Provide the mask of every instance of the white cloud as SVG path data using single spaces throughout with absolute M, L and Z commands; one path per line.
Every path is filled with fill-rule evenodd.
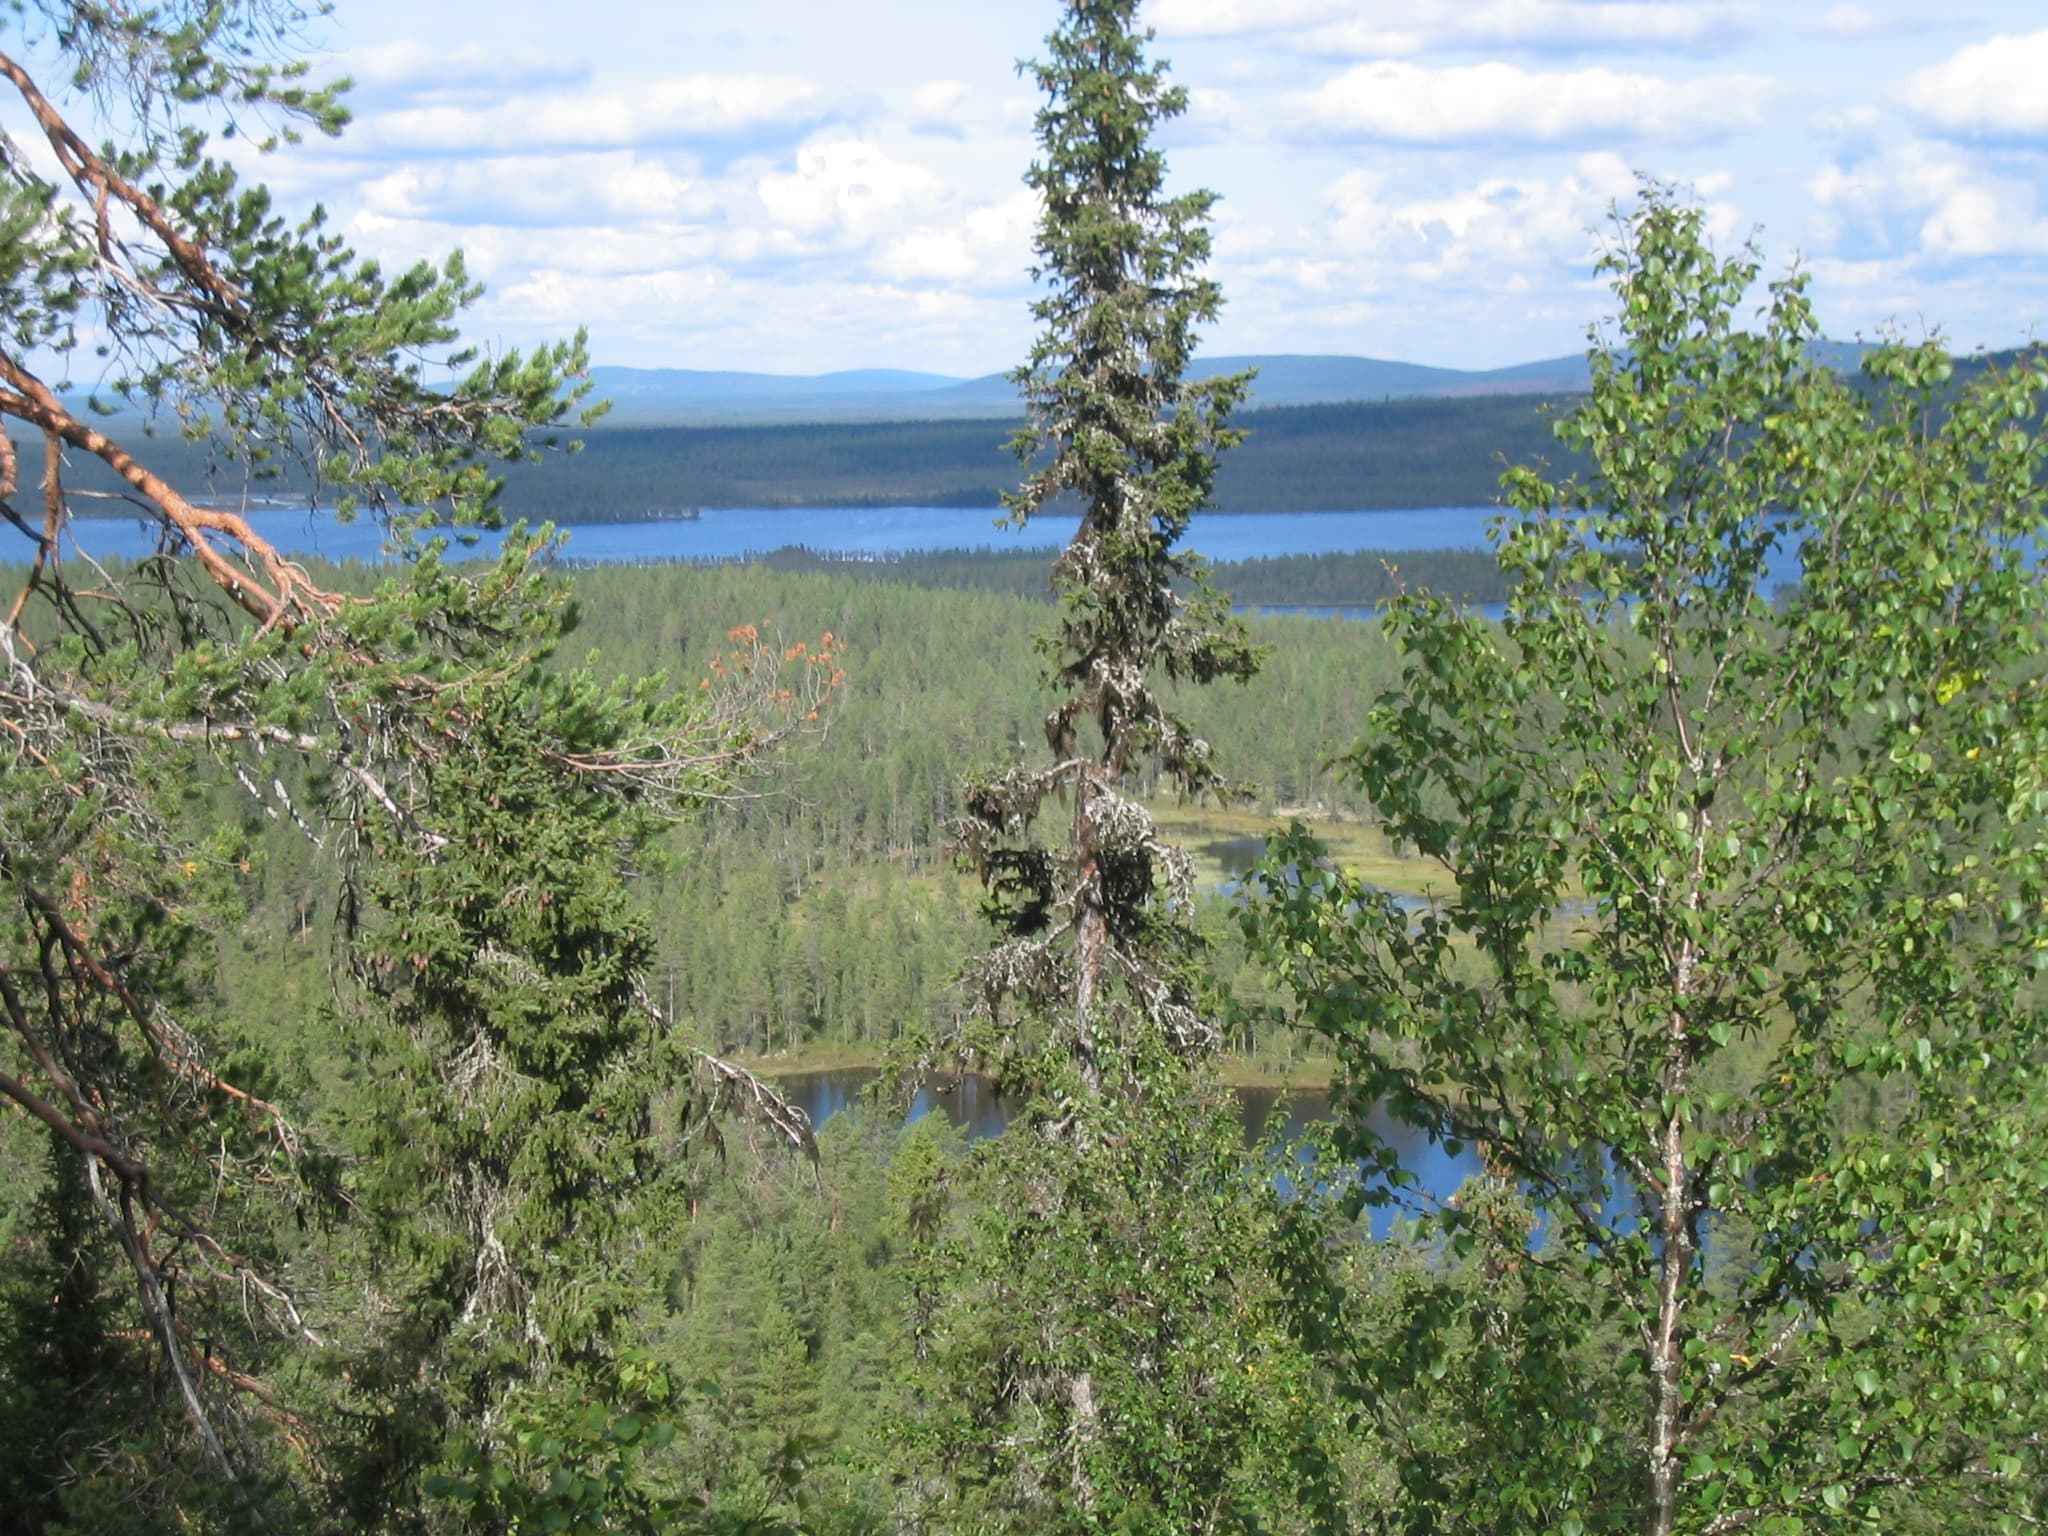
M 1598 153 L 1580 157 L 1571 175 L 1554 180 L 1538 178 L 1490 178 L 1469 187 L 1422 198 L 1389 199 L 1385 173 L 1369 170 L 1348 172 L 1324 190 L 1335 249 L 1405 266 L 1413 277 L 1427 281 L 1482 266 L 1521 267 L 1531 263 L 1586 269 L 1598 242 L 1594 231 L 1613 204 L 1633 193 L 1636 180 L 1626 164 L 1614 154 Z
M 717 221 L 635 219 L 631 213 L 609 219 L 595 214 L 589 222 L 549 224 L 541 238 L 533 224 L 411 217 L 361 209 L 347 220 L 346 234 L 359 253 L 393 266 L 408 265 L 422 254 L 462 248 L 472 273 L 489 284 L 494 304 L 539 273 L 550 272 L 596 283 L 666 272 L 771 278 L 823 248 L 765 224 L 748 225 Z
M 1593 264 L 1614 236 L 1611 213 L 1634 202 L 1638 180 L 1623 157 L 1603 150 L 1571 157 L 1552 174 L 1484 176 L 1443 185 L 1441 159 L 1419 174 L 1396 159 L 1338 175 L 1321 189 L 1322 218 L 1302 228 L 1229 220 L 1218 229 L 1217 272 L 1229 297 L 1217 350 L 1346 351 L 1464 366 L 1494 366 L 1578 350 L 1588 324 L 1612 302 Z M 1729 200 L 1732 178 L 1718 170 L 1699 179 L 1708 222 L 1717 231 L 1746 229 L 1747 222 Z
M 876 266 L 886 277 L 905 282 L 925 280 L 980 287 L 1016 287 L 1023 281 L 1032 259 L 1031 247 L 1041 205 L 1037 193 L 1022 188 L 1000 202 L 975 209 L 954 225 L 932 225 L 907 231 L 890 242 L 877 258 Z
M 361 180 L 347 230 L 363 253 L 396 262 L 406 252 L 464 247 L 477 274 L 492 283 L 494 310 L 521 304 L 552 318 L 555 298 L 611 280 L 641 286 L 662 273 L 709 275 L 750 282 L 808 284 L 820 273 L 873 274 L 890 285 L 948 283 L 971 289 L 1018 288 L 1029 264 L 1036 200 L 1024 190 L 987 206 L 969 206 L 938 172 L 856 137 L 816 139 L 779 160 L 745 159 L 709 176 L 687 156 L 630 150 L 429 161 L 388 167 Z
M 1367 352 L 1478 365 L 1571 350 L 1610 298 L 1589 265 L 1611 202 L 1633 195 L 1621 162 L 1690 180 L 1725 244 L 1762 222 L 1772 270 L 1799 244 L 1828 275 L 1826 325 L 1895 310 L 2007 340 L 2047 310 L 2048 130 L 2024 128 L 2048 71 L 2029 36 L 2048 26 L 2041 0 L 1986 0 L 1951 8 L 1890 0 L 1141 0 L 1194 106 L 1162 134 L 1176 188 L 1207 185 L 1222 194 L 1214 268 L 1229 301 L 1209 344 L 1218 350 Z M 1013 71 L 1050 23 L 1021 1 L 891 0 L 877 13 L 784 0 L 732 8 L 608 0 L 577 28 L 537 0 L 350 0 L 331 26 L 337 40 L 375 45 L 320 59 L 361 79 L 356 130 L 261 158 L 231 139 L 219 151 L 275 188 L 283 211 L 323 200 L 358 248 L 396 267 L 460 244 L 490 289 L 471 330 L 517 344 L 588 318 L 606 360 L 814 368 L 896 362 L 980 373 L 1020 355 L 1033 325 L 1023 299 L 1031 220 L 1021 186 L 1037 93 Z M 1982 45 L 1997 32 L 2026 49 L 2023 69 Z
M 588 77 L 588 64 L 560 52 L 528 48 L 490 48 L 474 43 L 452 48 L 430 47 L 416 40 L 402 39 L 358 47 L 320 58 L 318 73 L 346 74 L 361 92 L 412 92 L 435 96 L 568 84 Z
M 1164 38 L 1216 37 L 1283 30 L 1338 19 L 1356 7 L 1350 0 L 1157 0 L 1146 8 L 1145 19 Z
M 1415 143 L 1451 143 L 1502 140 L 1561 144 L 1593 138 L 1697 140 L 1755 126 L 1763 120 L 1774 90 L 1772 82 L 1746 75 L 1677 80 L 1598 68 L 1567 72 L 1535 72 L 1500 62 L 1436 69 L 1389 61 L 1354 66 L 1314 91 L 1292 98 L 1293 109 L 1305 126 L 1333 135 Z
M 549 268 L 520 279 L 479 307 L 477 328 L 487 328 L 495 315 L 541 316 L 556 333 L 576 324 L 589 326 L 594 354 L 609 362 L 648 366 L 725 367 L 795 372 L 854 367 L 896 366 L 962 373 L 983 373 L 995 358 L 1023 356 L 1031 331 L 1030 316 L 1012 295 L 985 297 L 832 275 L 796 280 L 785 274 L 765 279 L 695 268 L 606 276 Z
M 1038 105 L 1037 96 L 1018 91 L 991 92 L 977 89 L 956 78 L 927 81 L 909 91 L 889 96 L 885 110 L 891 121 L 912 132 L 964 140 L 982 140 L 1028 130 Z
M 1303 52 L 1347 58 L 1403 57 L 1426 53 L 1439 35 L 1417 27 L 1385 26 L 1365 21 L 1342 21 L 1299 34 L 1294 40 Z
M 1851 260 L 1833 257 L 1818 257 L 1805 264 L 1817 282 L 1841 289 L 1867 292 L 1887 287 L 1897 288 L 1907 281 L 1910 263 L 1904 258 Z
M 1310 52 L 1353 57 L 1405 56 L 1444 48 L 1503 47 L 1543 51 L 1566 49 L 1690 49 L 1730 45 L 1754 31 L 1756 7 L 1747 0 L 1405 0 L 1399 4 L 1384 0 L 1163 0 L 1147 14 L 1164 36 L 1202 37 L 1283 34 Z
M 899 224 L 906 209 L 936 202 L 944 191 L 939 177 L 926 167 L 897 159 L 870 142 L 850 138 L 804 145 L 798 152 L 793 172 L 763 174 L 755 185 L 759 200 L 779 227 L 809 236 L 835 230 L 860 241 L 871 237 L 887 225 Z
M 1931 276 L 1922 262 L 1910 257 L 1848 259 L 1821 257 L 1809 263 L 1817 309 L 1827 334 L 1878 339 L 1896 336 L 1912 343 L 1935 335 L 1954 350 L 1967 352 L 1989 347 L 2010 347 L 2039 333 L 2014 314 L 2012 289 L 1995 268 L 1974 268 Z
M 1813 34 L 1841 39 L 1855 39 L 1876 34 L 1884 28 L 1883 22 L 1859 5 L 1848 3 L 1841 3 L 1833 6 L 1821 16 L 1809 24 L 1806 30 Z
M 711 217 L 720 209 L 720 195 L 701 181 L 694 165 L 624 150 L 586 154 L 543 155 L 426 161 L 402 165 L 361 182 L 357 199 L 364 210 L 391 218 L 486 224 L 577 225 L 624 219 L 638 222 Z
M 1909 78 L 1903 92 L 1907 105 L 1928 125 L 1951 134 L 1994 137 L 2048 137 L 2048 29 L 2021 36 L 2001 36 L 1964 48 L 1941 63 L 1920 70 Z
M 1428 0 L 1398 9 L 1392 27 L 1363 16 L 1313 30 L 1304 41 L 1313 51 L 1358 56 L 1451 47 L 1508 47 L 1542 51 L 1570 49 L 1691 49 L 1727 45 L 1749 34 L 1754 22 L 1750 5 L 1730 3 L 1589 3 L 1583 0 Z M 1419 40 L 1410 48 L 1399 46 L 1408 37 Z
M 910 97 L 908 119 L 914 123 L 953 126 L 967 113 L 972 101 L 972 94 L 966 83 L 956 80 L 940 80 L 926 83 L 915 90 Z
M 1812 119 L 1814 127 L 1823 134 L 1834 137 L 1843 151 L 1865 148 L 1874 145 L 1882 138 L 1888 119 L 1878 107 L 1869 103 L 1857 103 L 1838 111 L 1817 112 Z
M 502 306 L 538 317 L 542 323 L 558 330 L 585 323 L 595 315 L 611 315 L 645 304 L 671 312 L 700 310 L 712 303 L 727 284 L 724 274 L 707 267 L 680 267 L 662 271 L 599 275 L 546 267 L 506 286 L 497 297 Z
M 1828 164 L 1809 180 L 1808 191 L 1821 216 L 1817 228 L 1824 238 L 1847 245 L 1851 257 L 1873 248 L 1876 255 L 1896 254 L 1901 250 L 1941 260 L 2048 254 L 2048 221 L 2036 181 L 1999 175 L 1951 146 L 1915 143 L 1887 156 L 1848 167 Z
M 1268 107 L 1256 92 L 1245 94 L 1214 87 L 1190 87 L 1187 113 L 1165 131 L 1169 145 L 1227 142 L 1244 144 L 1272 138 L 1276 124 Z
M 357 149 L 415 153 L 497 151 L 552 147 L 619 147 L 729 134 L 770 125 L 793 124 L 816 118 L 823 110 L 822 94 L 807 80 L 787 76 L 697 74 L 636 83 L 631 89 L 600 88 L 505 100 L 482 108 L 451 104 L 422 106 L 369 116 L 350 135 Z

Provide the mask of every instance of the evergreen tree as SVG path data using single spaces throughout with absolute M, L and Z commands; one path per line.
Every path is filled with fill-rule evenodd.
M 581 338 L 524 355 L 464 349 L 455 320 L 477 293 L 458 257 L 389 274 L 326 231 L 318 210 L 294 223 L 207 149 L 213 131 L 278 143 L 344 126 L 342 104 L 287 56 L 298 27 L 326 7 L 281 0 L 24 1 L 0 16 L 10 127 L 42 139 L 44 154 L 6 152 L 0 202 L 0 502 L 23 568 L 0 619 L 0 1096 L 65 1141 L 109 1237 L 76 1252 L 119 1268 L 162 1375 L 160 1439 L 230 1489 L 257 1490 L 285 1465 L 302 1488 L 324 1475 L 320 1392 L 297 1367 L 328 1340 L 322 1312 L 335 1308 L 322 1233 L 356 1214 L 336 1153 L 303 1126 L 272 1051 L 227 1051 L 210 972 L 217 926 L 252 873 L 253 845 L 209 791 L 240 785 L 243 810 L 291 822 L 367 873 L 408 986 L 385 989 L 385 1013 L 430 1060 L 420 1079 L 458 1086 L 463 1065 L 430 1053 L 482 1043 L 521 1077 L 499 1109 L 568 1108 L 570 1117 L 492 1141 L 459 1111 L 408 1150 L 482 1160 L 475 1170 L 423 1162 L 412 1192 L 475 1174 L 490 1201 L 523 1207 L 467 1227 L 471 1273 L 534 1292 L 537 1306 L 481 1309 L 539 1332 L 535 1353 L 597 1354 L 620 1308 L 569 1206 L 615 1218 L 645 1162 L 646 1099 L 661 1086 L 638 1053 L 649 1026 L 631 991 L 641 943 L 615 910 L 618 868 L 640 833 L 617 814 L 667 818 L 721 791 L 832 674 L 822 661 L 786 694 L 771 679 L 784 654 L 736 632 L 749 665 L 680 703 L 658 681 L 609 691 L 543 666 L 574 618 L 546 536 L 513 535 L 490 570 L 451 569 L 431 528 L 498 522 L 496 464 L 537 453 L 584 412 Z M 149 413 L 206 442 L 236 491 L 288 458 L 314 466 L 337 505 L 383 518 L 398 558 L 371 592 L 285 559 L 242 515 L 153 467 Z M 92 460 L 160 531 L 160 552 L 130 568 L 81 562 L 66 537 L 76 498 L 72 460 Z M 491 1285 L 440 1295 L 449 1315 L 402 1322 L 444 1336 Z M 25 485 L 17 434 L 43 442 L 41 483 Z M 529 812 L 517 827 L 487 826 L 495 793 Z M 71 393 L 73 367 L 103 403 L 128 408 L 107 416 Z M 511 1380 L 495 1357 L 476 1376 Z
M 1007 937 L 978 970 L 991 1015 L 1015 1008 L 1049 1035 L 1088 1095 L 1119 1087 L 1143 1039 L 1156 1039 L 1181 1060 L 1201 1060 L 1215 1044 L 1178 966 L 1188 951 L 1189 863 L 1120 786 L 1150 760 L 1186 795 L 1222 788 L 1209 746 L 1161 697 L 1162 681 L 1248 679 L 1258 662 L 1245 630 L 1207 581 L 1204 561 L 1178 546 L 1213 483 L 1217 452 L 1237 441 L 1226 420 L 1249 386 L 1249 375 L 1185 382 L 1197 326 L 1215 318 L 1222 295 L 1201 270 L 1209 253 L 1210 192 L 1166 196 L 1166 159 L 1151 142 L 1154 127 L 1185 110 L 1186 96 L 1145 53 L 1132 2 L 1075 0 L 1032 74 L 1048 98 L 1037 119 L 1042 153 L 1026 180 L 1043 198 L 1036 274 L 1050 289 L 1033 307 L 1044 329 L 1017 379 L 1033 419 L 1014 444 L 1023 460 L 1049 454 L 1008 503 L 1020 523 L 1063 495 L 1081 501 L 1082 523 L 1053 568 L 1060 623 L 1041 643 L 1059 700 L 1045 721 L 1052 762 L 970 783 L 960 830 L 964 849 L 991 892 L 991 915 Z M 1064 840 L 1047 847 L 1033 836 L 1043 806 L 1056 796 L 1073 810 Z
M 141 1351 L 115 1337 L 126 1320 L 121 1298 L 106 1283 L 113 1238 L 93 1204 L 78 1157 L 66 1141 L 49 1136 L 47 1180 L 22 1233 L 6 1252 L 7 1270 L 0 1274 L 0 1489 L 6 1489 L 8 1529 L 30 1532 L 59 1528 L 69 1513 L 87 1504 L 117 1480 L 131 1438 L 148 1432 L 148 1382 Z M 138 1528 L 160 1512 L 154 1501 L 136 1512 Z
M 1061 617 L 1041 643 L 1058 700 L 1045 722 L 1051 762 L 987 776 L 967 786 L 960 842 L 985 883 L 1000 942 L 972 968 L 988 1031 L 969 1040 L 1032 1094 L 1026 1109 L 976 1163 L 978 1211 L 933 1245 L 915 1288 L 930 1397 L 910 1414 L 910 1473 L 961 1521 L 1009 1529 L 1260 1529 L 1301 1523 L 1298 1476 L 1314 1464 L 1315 1414 L 1261 1274 L 1243 1263 L 1272 1237 L 1277 1196 L 1246 1169 L 1234 1113 L 1203 1069 L 1219 1042 L 1202 1005 L 1191 860 L 1163 838 L 1131 790 L 1151 765 L 1184 795 L 1223 788 L 1209 746 L 1161 695 L 1169 683 L 1249 678 L 1257 653 L 1181 540 L 1210 487 L 1246 377 L 1185 382 L 1196 326 L 1215 317 L 1221 295 L 1204 275 L 1210 194 L 1166 195 L 1166 165 L 1151 136 L 1187 99 L 1145 55 L 1134 0 L 1073 0 L 1033 74 L 1048 98 L 1037 119 L 1042 153 L 1027 179 L 1045 203 L 1038 235 L 1041 337 L 1017 378 L 1032 411 L 1019 456 L 1047 455 L 1009 504 L 1020 521 L 1064 495 L 1080 499 L 1081 526 L 1053 567 Z M 1071 811 L 1062 835 L 1040 840 L 1040 813 L 1055 800 Z

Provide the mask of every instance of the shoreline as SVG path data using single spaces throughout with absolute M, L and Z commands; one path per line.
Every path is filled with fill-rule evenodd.
M 887 1064 L 887 1048 L 862 1045 L 821 1044 L 794 1052 L 779 1052 L 763 1055 L 736 1053 L 722 1058 L 771 1082 L 777 1078 L 840 1071 L 879 1071 Z M 1286 1063 L 1229 1053 L 1215 1059 L 1219 1082 L 1231 1089 L 1260 1088 L 1328 1092 L 1338 1065 L 1329 1058 L 1309 1058 Z

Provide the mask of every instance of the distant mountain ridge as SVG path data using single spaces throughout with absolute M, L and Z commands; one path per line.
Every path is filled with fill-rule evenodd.
M 815 375 L 599 365 L 588 372 L 595 397 L 613 402 L 603 427 L 730 426 L 969 420 L 1016 421 L 1024 414 L 1015 388 L 1005 373 L 965 378 L 933 372 L 887 368 L 853 369 Z M 1553 398 L 1582 393 L 1590 386 L 1587 364 L 1582 355 L 1562 356 L 1482 371 L 1346 355 L 1275 354 L 1202 356 L 1194 360 L 1193 377 L 1256 369 L 1248 410 L 1488 396 Z M 1811 344 L 1815 360 L 1840 371 L 1853 371 L 1870 345 L 1821 339 Z M 1967 367 L 2011 360 L 2019 354 L 2010 351 L 1966 360 Z M 73 387 L 64 396 L 84 410 L 88 394 Z
M 596 394 L 614 402 L 609 422 L 616 425 L 721 424 L 811 421 L 997 419 L 1016 417 L 1020 409 L 1015 387 L 1004 373 L 968 379 L 906 370 L 870 369 L 807 376 L 744 372 L 598 366 L 590 371 Z M 1581 356 L 1553 358 L 1494 370 L 1466 370 L 1353 356 L 1282 354 L 1202 357 L 1193 365 L 1196 376 L 1257 369 L 1250 404 L 1253 408 L 1495 394 L 1557 394 L 1583 391 L 1587 385 L 1586 364 Z
M 863 369 L 813 375 L 600 366 L 590 370 L 596 394 L 614 402 L 609 424 L 620 426 L 744 425 L 813 422 L 1014 419 L 1022 414 L 1015 387 L 1004 373 L 968 378 L 912 370 Z M 1256 369 L 1250 409 L 1492 395 L 1549 397 L 1582 393 L 1590 386 L 1584 355 L 1552 357 L 1494 369 L 1472 370 L 1348 355 L 1274 354 L 1201 356 L 1192 364 L 1194 377 Z M 1820 338 L 1810 345 L 1815 360 L 1838 371 L 1853 372 L 1871 344 Z M 1990 362 L 2015 355 L 1999 352 Z

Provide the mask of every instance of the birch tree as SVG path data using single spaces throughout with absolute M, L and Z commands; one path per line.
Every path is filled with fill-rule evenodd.
M 1248 928 L 1295 995 L 1295 1016 L 1341 1054 L 1349 1148 L 1456 1253 L 1490 1246 L 1489 1286 L 1423 1288 L 1403 1329 L 1359 1344 L 1361 1384 L 1382 1415 L 1436 1411 L 1464 1427 L 1410 1456 L 1410 1485 L 1457 1496 L 1409 1506 L 1406 1529 L 1722 1532 L 1891 1528 L 2008 1529 L 2039 1518 L 2044 1284 L 2043 855 L 2048 698 L 2043 682 L 2044 370 L 2037 358 L 1961 381 L 1938 345 L 1885 347 L 1853 384 L 1812 363 L 1813 318 L 1798 274 L 1771 285 L 1756 330 L 1741 323 L 1759 264 L 1708 249 L 1698 212 L 1651 189 L 1608 261 L 1620 320 L 1592 352 L 1592 398 L 1558 428 L 1596 467 L 1583 485 L 1512 471 L 1499 560 L 1516 587 L 1499 625 L 1429 597 L 1396 604 L 1387 622 L 1405 669 L 1345 761 L 1395 839 L 1443 867 L 1441 894 L 1417 913 L 1341 872 L 1300 832 L 1277 848 Z M 1446 1204 L 1421 1199 L 1367 1117 L 1378 1104 L 1399 1121 L 1481 1152 L 1493 1187 Z M 1774 592 L 1769 574 L 1797 548 L 1798 586 Z

